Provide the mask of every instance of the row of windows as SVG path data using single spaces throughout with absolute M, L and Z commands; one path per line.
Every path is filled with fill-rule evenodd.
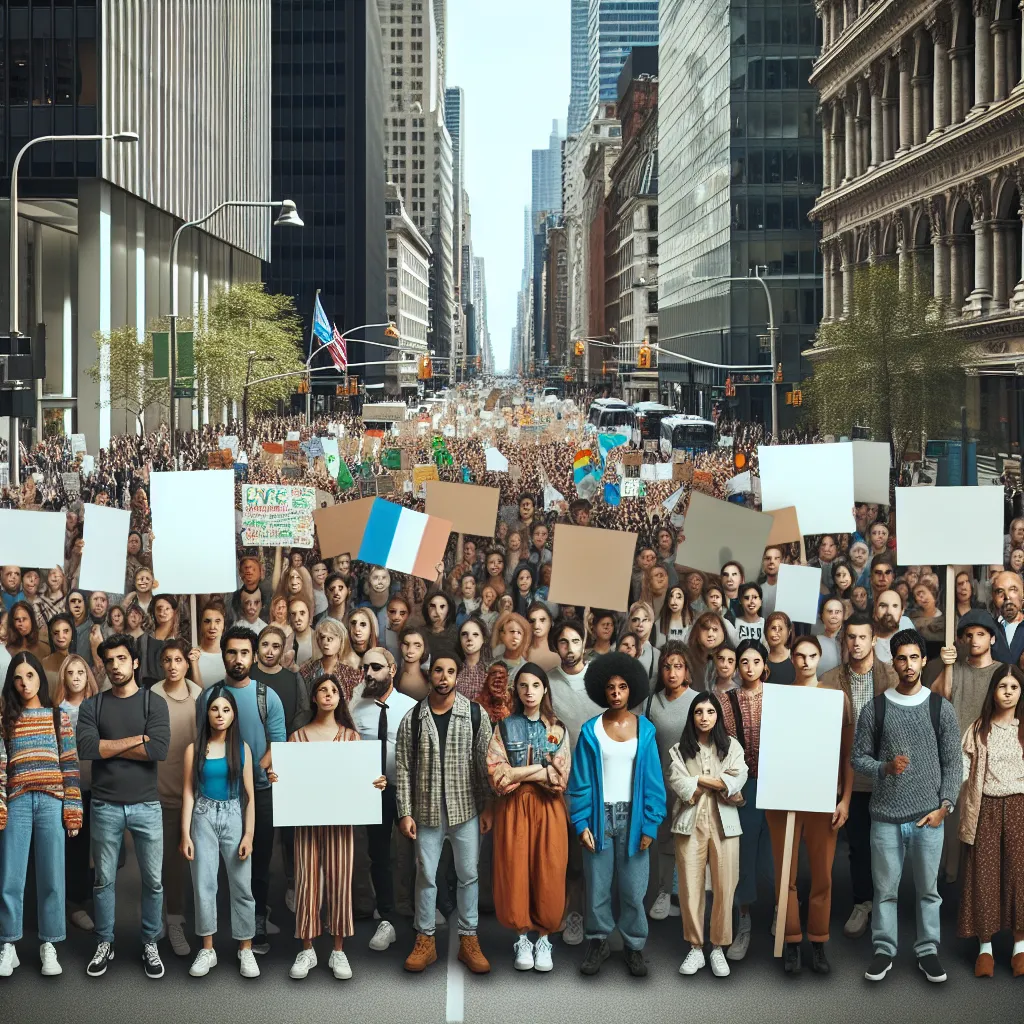
M 737 99 L 730 104 L 731 124 L 731 134 L 733 138 L 817 138 L 821 123 L 817 119 L 817 105 L 815 101 L 766 100 L 754 99 Z
M 272 109 L 301 111 L 302 110 L 326 110 L 345 107 L 345 94 L 331 95 L 325 95 L 318 93 L 310 94 L 298 94 L 290 91 L 283 93 L 273 93 L 271 99 Z
M 779 184 L 820 185 L 822 180 L 822 157 L 820 151 L 787 147 L 782 149 L 757 148 L 751 147 L 745 150 L 741 147 L 734 146 L 732 150 L 731 180 L 733 184 Z
M 781 90 L 810 89 L 809 80 L 813 70 L 813 59 L 809 57 L 766 57 L 759 56 L 732 60 L 731 89 L 739 91 L 768 91 Z
M 763 10 L 734 8 L 731 12 L 731 40 L 734 45 L 780 44 L 821 47 L 821 36 L 820 23 L 813 10 L 811 3 L 803 3 L 804 10 L 795 10 L 791 7 L 767 6 Z
M 6 55 L 0 38 L 0 103 L 5 96 L 10 106 L 40 106 L 82 104 L 96 105 L 98 90 L 98 74 L 96 60 L 96 39 L 91 36 L 82 38 L 61 38 L 9 39 Z
M 736 196 L 732 203 L 732 228 L 739 230 L 759 231 L 764 230 L 792 230 L 811 229 L 809 215 L 815 201 L 814 197 L 767 197 L 759 195 Z
M 274 124 L 271 133 L 273 142 L 292 142 L 305 144 L 326 142 L 328 143 L 345 141 L 345 125 L 332 126 L 325 131 L 324 126 L 284 124 Z M 308 153 L 315 157 L 320 152 L 315 148 Z
M 345 159 L 303 159 L 296 157 L 286 156 L 272 158 L 272 170 L 274 175 L 296 176 L 301 175 L 332 175 L 340 177 L 345 175 Z

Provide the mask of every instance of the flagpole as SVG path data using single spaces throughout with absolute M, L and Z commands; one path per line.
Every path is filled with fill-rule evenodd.
M 309 372 L 309 363 L 307 363 L 307 371 L 306 382 L 307 386 L 306 395 L 306 420 L 307 426 L 311 425 L 311 375 Z M 311 328 L 310 351 L 310 357 L 313 353 L 313 348 L 316 338 L 315 329 L 316 305 L 319 301 L 320 290 L 319 287 L 316 291 L 314 311 L 314 323 Z

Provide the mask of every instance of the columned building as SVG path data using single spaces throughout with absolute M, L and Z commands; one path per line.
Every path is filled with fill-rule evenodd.
M 949 318 L 949 327 L 970 346 L 974 365 L 968 393 L 973 428 L 1002 451 L 1018 450 L 1024 431 L 1024 280 L 1022 276 L 1021 190 L 1024 186 L 1024 82 L 1021 77 L 1022 19 L 1018 0 L 976 0 L 876 2 L 828 0 L 817 5 L 823 28 L 823 46 L 811 80 L 820 93 L 822 144 L 825 155 L 823 189 L 812 215 L 822 223 L 825 322 L 851 312 L 855 268 L 886 260 L 896 260 L 907 289 L 924 289 Z

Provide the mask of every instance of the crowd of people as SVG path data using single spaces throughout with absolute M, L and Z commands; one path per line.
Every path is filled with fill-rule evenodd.
M 853 895 L 843 934 L 872 937 L 864 977 L 881 982 L 894 966 L 899 880 L 908 863 L 917 889 L 915 956 L 929 982 L 947 979 L 939 959 L 941 887 L 959 898 L 958 935 L 978 940 L 977 977 L 994 975 L 993 936 L 1012 932 L 1011 973 L 1024 976 L 1024 718 L 1017 713 L 1024 676 L 1024 518 L 1007 522 L 1003 563 L 960 570 L 951 594 L 935 567 L 898 563 L 894 520 L 884 506 L 857 504 L 855 533 L 804 538 L 808 555 L 821 574 L 817 620 L 796 624 L 775 604 L 780 565 L 801 560 L 801 544 L 766 547 L 760 566 L 726 562 L 715 575 L 676 564 L 686 502 L 664 507 L 677 482 L 650 482 L 645 499 L 611 505 L 575 498 L 572 457 L 583 442 L 578 416 L 561 440 L 500 442 L 515 474 L 489 472 L 479 436 L 441 436 L 453 460 L 438 475 L 502 489 L 492 536 L 453 535 L 434 582 L 311 549 L 245 549 L 239 541 L 237 589 L 229 593 L 192 596 L 160 592 L 150 560 L 149 474 L 170 469 L 203 469 L 231 426 L 184 434 L 173 466 L 166 434 L 116 438 L 85 475 L 67 439 L 50 439 L 22 456 L 23 486 L 3 497 L 10 507 L 67 511 L 64 565 L 0 568 L 0 979 L 20 967 L 27 863 L 33 856 L 41 973 L 58 975 L 67 922 L 96 936 L 86 974 L 101 978 L 114 960 L 117 877 L 127 830 L 142 878 L 141 933 L 145 974 L 163 977 L 162 941 L 201 978 L 218 965 L 217 880 L 224 865 L 238 969 L 248 979 L 285 926 L 271 921 L 269 890 L 283 883 L 297 947 L 290 977 L 303 979 L 318 966 L 317 943 L 325 926 L 331 937 L 327 970 L 346 980 L 356 916 L 376 918 L 371 951 L 408 941 L 407 971 L 422 972 L 438 959 L 434 933 L 452 918 L 462 963 L 475 974 L 491 970 L 477 933 L 482 908 L 508 930 L 516 970 L 553 970 L 556 935 L 566 947 L 585 945 L 579 970 L 594 976 L 617 947 L 632 976 L 645 976 L 648 920 L 681 917 L 681 974 L 728 975 L 751 949 L 753 903 L 787 886 L 783 970 L 828 974 L 833 870 L 838 837 L 845 833 Z M 782 878 L 787 814 L 757 807 L 762 695 L 775 684 L 841 691 L 844 711 L 834 812 L 796 814 L 795 843 L 805 845 L 811 878 L 802 928 L 795 854 L 789 878 Z M 272 743 L 381 741 L 380 825 L 274 827 Z M 553 538 L 563 523 L 639 533 L 626 611 L 560 604 L 549 599 Z M 122 594 L 78 589 L 85 501 L 132 510 Z M 333 419 L 351 477 L 382 475 L 382 446 L 407 448 L 412 462 L 431 460 L 433 431 L 381 445 L 347 415 Z M 292 430 L 326 437 L 329 425 L 267 417 L 239 435 L 249 481 L 283 480 L 283 468 L 260 451 Z M 696 454 L 720 498 L 733 471 L 732 447 Z M 342 500 L 354 494 L 313 457 L 297 479 Z M 417 493 L 398 491 L 393 499 L 423 509 Z M 190 904 L 198 950 L 185 931 Z M 276 845 L 283 877 L 272 877 Z

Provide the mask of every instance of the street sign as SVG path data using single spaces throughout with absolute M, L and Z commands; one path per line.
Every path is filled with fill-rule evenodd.
M 730 373 L 731 382 L 733 386 L 746 385 L 769 385 L 773 383 L 775 375 L 773 369 L 769 366 L 763 370 L 745 371 L 734 371 Z
M 196 391 L 195 387 L 183 387 L 175 386 L 174 391 L 174 399 L 194 399 L 196 396 Z

